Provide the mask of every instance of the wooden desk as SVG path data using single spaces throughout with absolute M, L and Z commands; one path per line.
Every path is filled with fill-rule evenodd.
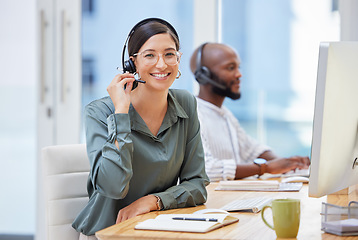
M 189 233 L 156 231 L 134 230 L 134 226 L 139 222 L 147 219 L 154 218 L 159 214 L 178 213 L 192 213 L 198 210 L 206 208 L 218 208 L 235 199 L 244 198 L 265 196 L 275 198 L 294 198 L 301 199 L 301 221 L 297 239 L 308 240 L 325 239 L 323 240 L 344 239 L 358 239 L 358 237 L 341 237 L 325 233 L 320 230 L 321 224 L 321 216 L 320 214 L 322 202 L 327 202 L 327 197 L 317 198 L 308 198 L 308 185 L 304 185 L 300 192 L 254 192 L 232 191 L 214 191 L 217 184 L 212 183 L 207 187 L 208 193 L 208 200 L 205 205 L 191 208 L 178 209 L 156 212 L 151 212 L 128 220 L 97 232 L 96 236 L 101 240 L 128 239 L 144 239 L 148 240 L 169 239 L 236 239 L 276 239 L 276 233 L 266 226 L 261 219 L 260 213 L 232 213 L 239 217 L 240 221 L 225 227 L 204 234 L 200 233 Z M 336 205 L 346 206 L 350 200 L 358 200 L 358 193 L 354 192 L 349 195 L 340 195 L 328 196 L 328 202 Z M 265 213 L 269 222 L 272 218 L 270 209 Z

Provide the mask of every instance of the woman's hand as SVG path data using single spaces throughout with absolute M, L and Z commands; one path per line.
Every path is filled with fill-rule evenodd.
M 299 169 L 306 169 L 310 166 L 310 161 L 308 157 L 294 156 L 293 157 L 287 158 L 280 158 L 271 160 L 267 162 L 267 172 L 273 174 L 285 173 L 292 170 Z
M 133 83 L 135 79 L 133 74 L 129 73 L 126 73 L 122 74 L 117 74 L 107 88 L 107 91 L 114 105 L 115 109 L 115 113 L 128 113 L 130 103 L 131 103 L 130 95 Z M 127 84 L 125 90 L 124 88 L 125 84 Z
M 154 210 L 157 210 L 157 204 L 156 206 L 157 198 L 153 195 L 147 195 L 135 201 L 131 204 L 124 208 L 119 211 L 117 217 L 116 224 L 141 214 L 147 213 Z

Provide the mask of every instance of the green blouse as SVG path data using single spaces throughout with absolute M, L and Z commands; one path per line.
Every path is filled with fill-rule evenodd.
M 200 127 L 197 114 L 195 97 L 187 91 L 170 89 L 168 96 L 168 108 L 157 136 L 152 134 L 143 120 L 131 104 L 128 114 L 114 114 L 114 106 L 109 96 L 95 101 L 86 106 L 85 111 L 86 140 L 88 157 L 91 165 L 91 169 L 87 185 L 89 196 L 89 202 L 74 221 L 72 226 L 78 231 L 86 235 L 92 235 L 97 231 L 114 224 L 119 210 L 145 195 L 152 194 L 161 197 L 164 209 L 168 209 L 195 206 L 205 203 L 207 198 L 206 186 L 210 183 L 205 171 L 204 154 L 200 134 Z M 119 144 L 119 150 L 115 144 L 115 138 Z

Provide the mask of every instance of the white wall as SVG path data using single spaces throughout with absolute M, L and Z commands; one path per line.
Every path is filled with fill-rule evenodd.
M 0 0 L 0 113 L 0 164 L 1 168 L 0 181 L 1 196 L 0 201 L 0 234 L 33 234 L 35 230 L 36 170 L 36 96 L 36 77 L 35 20 L 36 0 Z

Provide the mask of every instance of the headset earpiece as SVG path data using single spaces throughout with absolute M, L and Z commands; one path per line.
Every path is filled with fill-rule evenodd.
M 204 76 L 210 79 L 211 79 L 211 74 L 210 70 L 206 67 L 205 66 L 201 66 L 200 71 L 203 75 Z
M 195 71 L 195 77 L 197 81 L 201 84 L 205 84 L 210 83 L 211 78 L 211 74 L 210 70 L 206 67 L 205 66 L 201 66 L 200 68 Z
M 124 61 L 123 68 L 123 72 L 128 72 L 134 74 L 136 71 L 136 67 L 134 63 L 131 59 Z

